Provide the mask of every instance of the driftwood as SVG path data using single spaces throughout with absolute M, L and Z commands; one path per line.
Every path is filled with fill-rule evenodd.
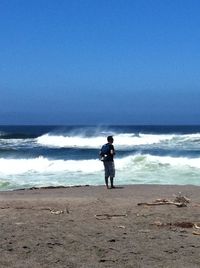
M 196 230 L 192 232 L 194 235 L 200 235 L 200 231 L 196 231 Z M 193 228 L 194 226 L 194 228 L 199 230 L 200 229 L 200 225 L 199 227 L 197 224 L 194 224 Z
M 117 226 L 117 228 L 125 229 L 126 227 L 124 225 L 121 225 Z
M 96 214 L 95 217 L 97 220 L 101 220 L 110 219 L 114 217 L 127 217 L 127 214 L 110 214 L 104 213 L 106 214 Z
M 181 203 L 180 203 L 169 201 L 168 202 L 164 201 L 166 202 L 154 202 L 152 203 L 146 202 L 136 204 L 139 206 L 142 205 L 150 206 L 161 205 L 174 205 L 178 207 L 185 207 L 188 205 Z
M 197 224 L 194 224 L 194 226 L 196 229 L 200 229 L 200 225 L 199 227 Z
M 172 222 L 168 223 L 163 223 L 159 221 L 156 221 L 152 224 L 158 226 L 158 227 L 162 227 L 171 226 L 183 228 L 191 228 L 196 229 L 191 233 L 195 235 L 200 235 L 200 223 L 186 222 L 180 222 L 170 223 Z
M 12 207 L 8 206 L 4 206 L 6 207 L 0 207 L 0 209 L 7 209 L 11 208 L 19 210 L 26 210 L 24 209 L 31 210 L 45 210 L 50 211 L 51 214 L 53 214 L 57 215 L 65 213 L 69 214 L 69 212 L 68 208 L 66 208 L 63 210 L 58 210 L 52 209 L 48 207 L 33 207 L 17 206 Z
M 200 232 L 194 231 L 193 230 L 193 234 L 196 235 L 200 235 Z
M 61 189 L 74 188 L 83 187 L 87 187 L 91 186 L 87 184 L 85 185 L 79 185 L 65 186 L 59 185 L 61 186 L 51 186 L 37 187 L 23 188 L 12 190 L 15 191 L 22 191 L 27 190 L 25 191 L 32 190 L 38 190 L 43 189 L 45 190 L 48 189 L 46 190 L 51 189 Z
M 167 226 L 172 226 L 184 228 L 192 228 L 194 227 L 194 223 L 190 222 L 180 222 L 170 223 L 172 222 L 164 223 L 159 222 L 161 221 L 157 221 L 152 224 L 160 227 Z
M 144 202 L 136 204 L 139 205 L 137 206 L 144 205 L 150 206 L 161 205 L 174 205 L 178 207 L 186 207 L 187 205 L 188 202 L 189 204 L 189 199 L 183 196 L 177 196 L 173 201 L 166 199 L 157 199 L 153 202 Z
M 57 215 L 62 214 L 65 212 L 63 210 L 59 210 L 55 211 L 54 210 L 50 210 L 50 213 L 53 214 Z
M 180 196 L 176 196 L 174 200 L 174 202 L 183 203 L 190 203 L 190 199 L 187 198 L 187 197 L 179 195 Z

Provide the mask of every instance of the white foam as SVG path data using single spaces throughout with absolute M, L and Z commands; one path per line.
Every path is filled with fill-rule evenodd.
M 1 167 L 0 174 L 8 175 L 34 173 L 38 173 L 45 174 L 49 173 L 54 174 L 61 172 L 67 173 L 82 174 L 95 174 L 103 170 L 102 162 L 97 159 L 83 160 L 50 160 L 47 158 L 41 157 L 30 159 L 10 159 L 0 158 L 0 165 Z M 194 158 L 174 157 L 162 156 L 142 155 L 138 154 L 116 159 L 115 160 L 116 169 L 120 171 L 126 170 L 131 172 L 136 169 L 142 172 L 145 170 L 150 172 L 153 167 L 159 169 L 160 165 L 164 165 L 169 168 L 175 167 L 180 170 L 185 167 L 194 168 L 200 169 L 200 158 Z
M 119 134 L 121 135 L 117 135 L 115 139 L 116 141 L 117 146 L 122 147 L 133 147 L 139 145 L 145 145 L 156 144 L 160 143 L 164 141 L 170 140 L 175 136 L 173 135 L 163 135 L 145 134 L 141 134 L 137 136 L 136 135 L 128 134 Z
M 94 149 L 99 148 L 102 144 L 106 143 L 106 141 L 105 137 L 101 136 L 95 137 L 75 136 L 71 136 L 55 135 L 45 134 L 45 135 L 38 137 L 36 140 L 39 144 L 45 146 L 49 147 L 68 148 L 89 148 Z M 138 145 L 153 144 L 160 143 L 160 142 L 172 139 L 175 135 L 155 135 L 141 134 L 137 136 L 133 134 L 116 134 L 114 137 L 116 148 L 120 149 L 124 149 L 133 148 L 133 147 Z
M 200 158 L 196 158 L 180 157 L 161 156 L 158 156 L 146 155 L 146 160 L 151 163 L 156 163 L 166 165 L 166 164 L 172 167 L 176 166 L 177 167 L 187 167 L 196 168 L 200 168 Z
M 10 174 L 14 174 L 35 173 L 33 172 L 42 173 L 49 173 L 66 172 L 85 173 L 87 174 L 95 172 L 101 170 L 102 168 L 101 164 L 99 160 L 50 160 L 46 158 L 42 157 L 37 157 L 39 158 L 27 159 L 8 159 L 0 158 L 0 165 L 1 167 L 0 174 L 4 174 L 8 175 Z
M 45 146 L 49 147 L 68 148 L 95 148 L 100 147 L 101 144 L 105 143 L 105 138 L 101 137 L 97 138 L 90 138 L 78 136 L 71 136 L 53 135 L 46 134 L 42 136 L 37 138 L 37 142 L 42 145 Z

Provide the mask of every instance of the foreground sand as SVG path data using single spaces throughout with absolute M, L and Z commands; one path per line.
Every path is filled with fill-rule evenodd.
M 200 223 L 200 187 L 188 186 L 157 186 L 137 185 L 135 186 L 124 186 L 123 188 L 108 190 L 103 187 L 81 187 L 75 188 L 25 190 L 9 192 L 0 192 L 0 255 L 0 267 L 23 267 L 27 268 L 52 267 L 83 267 L 87 268 L 104 267 L 185 267 L 189 268 L 200 267 L 200 236 L 193 234 L 194 229 L 178 227 L 174 223 L 185 222 Z M 191 199 L 187 207 L 178 208 L 174 205 L 146 206 L 138 206 L 137 202 L 151 202 L 158 198 L 174 199 L 174 195 L 180 192 Z M 159 227 L 159 222 L 165 225 Z

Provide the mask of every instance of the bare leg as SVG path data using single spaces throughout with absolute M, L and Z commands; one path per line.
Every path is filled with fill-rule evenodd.
M 115 188 L 115 185 L 114 187 L 113 182 L 114 178 L 112 177 L 110 177 L 111 187 L 111 188 Z
M 105 177 L 105 182 L 107 189 L 109 188 L 108 183 L 108 177 Z

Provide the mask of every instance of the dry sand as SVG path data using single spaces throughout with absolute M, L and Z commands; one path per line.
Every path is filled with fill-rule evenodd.
M 189 268 L 200 267 L 200 235 L 194 235 L 194 227 L 184 228 L 175 225 L 183 222 L 200 223 L 200 187 L 190 186 L 179 186 L 135 185 L 109 190 L 102 186 L 96 187 L 82 187 L 51 189 L 24 190 L 9 192 L 0 192 L 0 255 L 0 267 L 23 267 L 27 268 L 52 267 L 83 267 L 87 268 L 104 267 L 172 267 Z M 174 205 L 138 206 L 138 202 L 151 202 L 159 198 L 173 199 L 179 191 L 190 199 L 190 203 L 185 207 L 178 208 Z

